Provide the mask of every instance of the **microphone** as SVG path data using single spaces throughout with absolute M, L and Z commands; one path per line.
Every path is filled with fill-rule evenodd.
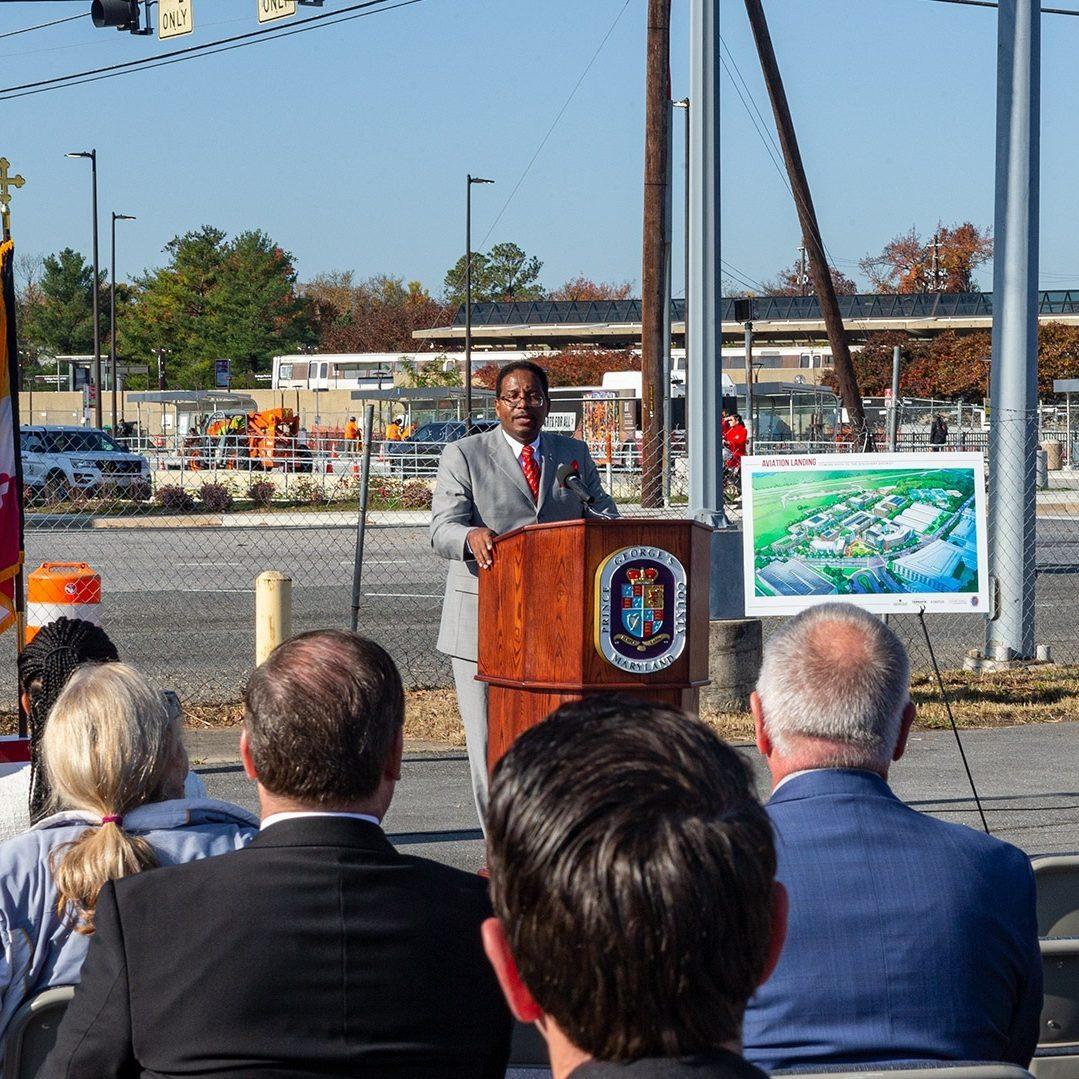
M 561 463 L 556 470 L 556 480 L 562 488 L 570 491 L 586 506 L 592 506 L 596 500 L 589 492 L 583 483 L 579 468 L 575 463 Z
M 588 514 L 602 520 L 614 520 L 611 513 L 594 508 L 595 499 L 584 485 L 577 462 L 559 464 L 556 470 L 555 477 L 559 486 L 572 492 L 581 502 Z

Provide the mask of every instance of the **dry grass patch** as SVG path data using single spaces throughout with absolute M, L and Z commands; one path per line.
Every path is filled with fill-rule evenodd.
M 957 724 L 965 728 L 988 728 L 1079 720 L 1079 666 L 1040 665 L 1008 672 L 984 673 L 950 670 L 943 675 Z M 449 746 L 464 746 L 464 736 L 453 688 L 414 690 L 406 695 L 405 735 L 408 740 L 440 743 Z M 912 684 L 912 696 L 918 708 L 917 726 L 923 729 L 947 728 L 947 716 L 933 675 L 916 675 Z M 242 704 L 235 702 L 185 705 L 185 725 L 197 729 L 216 729 L 236 726 L 242 719 Z M 752 742 L 754 735 L 752 716 L 747 712 L 723 712 L 707 710 L 701 716 L 723 738 L 732 742 Z M 17 729 L 15 712 L 0 712 L 0 733 L 13 733 Z

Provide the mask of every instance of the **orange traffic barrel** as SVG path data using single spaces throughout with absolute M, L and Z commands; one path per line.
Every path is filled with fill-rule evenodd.
M 46 562 L 29 574 L 27 580 L 26 642 L 30 642 L 43 626 L 60 617 L 86 620 L 100 625 L 101 577 L 89 564 L 81 562 Z

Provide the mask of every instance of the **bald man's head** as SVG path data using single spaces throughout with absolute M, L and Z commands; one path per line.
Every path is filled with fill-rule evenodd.
M 799 757 L 799 767 L 857 767 L 886 772 L 898 742 L 905 708 L 909 700 L 909 658 L 895 634 L 878 618 L 853 605 L 835 603 L 816 606 L 792 619 L 768 639 L 757 689 L 765 732 L 780 755 Z

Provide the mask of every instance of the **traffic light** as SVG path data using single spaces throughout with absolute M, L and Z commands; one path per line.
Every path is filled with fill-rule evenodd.
M 94 26 L 100 28 L 112 27 L 118 30 L 143 35 L 152 33 L 152 27 L 149 16 L 149 5 L 147 4 L 146 27 L 140 27 L 140 0 L 93 0 L 91 8 L 91 16 Z

